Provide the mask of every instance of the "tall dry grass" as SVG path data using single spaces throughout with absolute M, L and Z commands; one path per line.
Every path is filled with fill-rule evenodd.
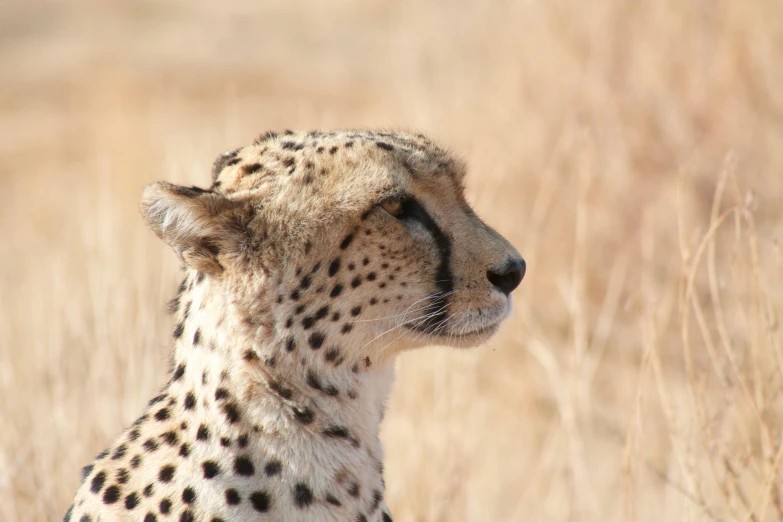
M 515 296 L 515 314 L 489 346 L 471 351 L 428 349 L 402 356 L 390 413 L 384 425 L 389 503 L 397 521 L 767 521 L 783 519 L 783 358 L 780 321 L 783 314 L 783 145 L 783 4 L 770 0 L 730 0 L 446 2 L 337 1 L 329 2 L 68 1 L 5 2 L 0 17 L 0 402 L 0 520 L 47 520 L 61 517 L 77 484 L 80 471 L 137 413 L 166 377 L 170 323 L 162 311 L 178 282 L 175 258 L 144 229 L 134 208 L 141 186 L 156 178 L 206 184 L 212 157 L 269 129 L 400 125 L 423 130 L 460 153 L 471 165 L 469 196 L 480 214 L 513 242 L 528 260 L 528 275 Z

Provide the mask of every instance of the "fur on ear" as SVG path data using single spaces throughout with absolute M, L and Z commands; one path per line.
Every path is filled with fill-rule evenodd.
M 173 249 L 186 265 L 210 275 L 219 275 L 225 268 L 221 261 L 240 251 L 242 242 L 247 240 L 247 226 L 253 214 L 253 209 L 247 202 L 232 200 L 222 195 L 196 187 L 186 187 L 164 182 L 157 182 L 145 187 L 141 200 L 141 212 L 148 226 L 167 244 Z

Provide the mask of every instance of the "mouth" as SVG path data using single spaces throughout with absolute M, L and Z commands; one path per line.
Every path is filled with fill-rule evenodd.
M 497 322 L 489 325 L 483 326 L 471 331 L 456 333 L 458 332 L 444 332 L 437 335 L 439 337 L 450 337 L 454 339 L 464 339 L 482 337 L 489 337 L 493 335 L 499 330 L 501 320 Z
M 493 336 L 499 329 L 502 320 L 491 324 L 482 326 L 474 330 L 457 332 L 452 330 L 438 329 L 427 331 L 416 330 L 426 334 L 429 337 L 459 343 L 463 341 L 480 342 Z

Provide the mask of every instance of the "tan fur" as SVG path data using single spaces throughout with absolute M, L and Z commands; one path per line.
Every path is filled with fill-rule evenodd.
M 383 500 L 382 455 L 378 432 L 393 377 L 393 358 L 399 351 L 429 344 L 473 346 L 491 337 L 511 309 L 508 294 L 524 275 L 524 264 L 515 250 L 472 212 L 463 196 L 464 165 L 420 134 L 362 131 L 267 134 L 252 145 L 219 156 L 213 168 L 213 186 L 208 190 L 156 183 L 144 190 L 141 212 L 149 225 L 184 261 L 188 273 L 172 306 L 176 315 L 174 368 L 170 382 L 136 423 L 88 468 L 69 515 L 72 520 L 246 520 L 252 518 L 287 521 L 392 520 Z M 403 198 L 405 213 L 393 217 L 383 203 Z

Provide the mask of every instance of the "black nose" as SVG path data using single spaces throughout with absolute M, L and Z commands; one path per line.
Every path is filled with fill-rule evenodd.
M 519 285 L 525 274 L 526 268 L 526 264 L 523 259 L 519 258 L 510 260 L 503 268 L 497 271 L 491 270 L 487 270 L 487 278 L 489 282 L 507 295 L 509 294 Z

